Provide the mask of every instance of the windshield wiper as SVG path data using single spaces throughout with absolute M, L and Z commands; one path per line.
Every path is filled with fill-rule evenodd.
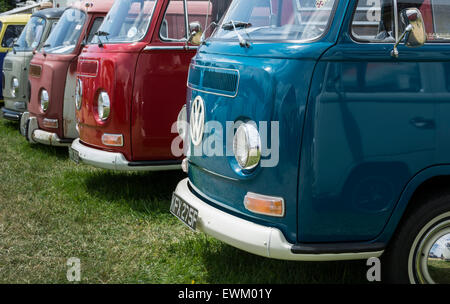
M 94 35 L 99 37 L 99 42 L 98 46 L 101 47 L 103 47 L 104 46 L 102 41 L 101 41 L 100 37 L 105 37 L 108 41 L 108 36 L 111 35 L 107 32 L 101 31 L 97 31 Z
M 227 30 L 234 30 L 239 40 L 240 47 L 244 47 L 248 48 L 251 46 L 249 42 L 241 36 L 237 29 L 240 28 L 246 29 L 252 26 L 252 24 L 247 22 L 237 21 L 230 20 L 229 22 L 225 23 L 222 25 L 222 29 Z

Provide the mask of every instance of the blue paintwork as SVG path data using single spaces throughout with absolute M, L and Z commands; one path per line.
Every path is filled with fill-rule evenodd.
M 6 56 L 7 52 L 0 52 L 0 100 L 3 100 L 3 88 L 1 84 L 3 80 L 3 63 Z
M 190 157 L 191 163 L 189 177 L 194 186 L 214 200 L 209 203 L 238 216 L 266 225 L 280 228 L 290 242 L 389 242 L 415 189 L 429 178 L 441 175 L 450 175 L 450 121 L 446 115 L 450 110 L 450 44 L 428 44 L 421 48 L 409 49 L 400 45 L 400 59 L 391 58 L 392 44 L 363 44 L 352 41 L 349 32 L 355 0 L 340 1 L 335 18 L 328 34 L 319 41 L 306 44 L 254 44 L 248 49 L 238 46 L 237 42 L 210 41 L 200 49 L 193 62 L 198 65 L 237 69 L 241 77 L 238 94 L 235 98 L 207 94 L 189 90 L 187 105 L 199 94 L 205 99 L 206 121 L 216 120 L 223 124 L 240 119 L 259 121 L 280 121 L 280 164 L 273 168 L 259 168 L 249 173 L 237 169 L 234 157 Z M 248 191 L 282 197 L 286 200 L 286 217 L 281 219 L 252 214 L 244 209 L 242 201 Z M 219 174 L 211 174 L 200 168 Z

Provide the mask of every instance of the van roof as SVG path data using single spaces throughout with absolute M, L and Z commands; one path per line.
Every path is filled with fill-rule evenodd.
M 27 23 L 31 16 L 31 14 L 16 14 L 12 15 L 0 16 L 0 22 L 5 23 Z
M 55 18 L 60 18 L 63 13 L 66 10 L 62 8 L 50 8 L 48 9 L 40 10 L 34 13 L 33 13 L 32 17 L 39 17 L 48 19 Z
M 109 12 L 110 9 L 114 3 L 115 0 L 87 0 L 83 1 L 78 1 L 73 3 L 71 7 L 79 9 L 87 12 L 96 13 L 105 13 Z

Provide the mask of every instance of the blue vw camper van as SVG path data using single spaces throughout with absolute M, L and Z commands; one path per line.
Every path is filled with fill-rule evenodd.
M 450 1 L 440 0 L 234 0 L 210 39 L 203 42 L 190 66 L 186 108 L 180 113 L 179 132 L 183 135 L 187 157 L 182 164 L 189 177 L 179 183 L 172 198 L 171 212 L 192 229 L 203 232 L 231 245 L 254 254 L 276 259 L 304 261 L 320 261 L 380 258 L 385 281 L 401 283 L 441 283 L 440 278 L 450 278 L 449 268 L 433 262 L 432 248 L 450 235 Z M 183 127 L 183 118 L 189 124 Z

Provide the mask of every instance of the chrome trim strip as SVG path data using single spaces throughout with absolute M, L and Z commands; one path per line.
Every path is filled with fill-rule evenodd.
M 215 176 L 226 179 L 233 181 L 239 181 L 239 179 L 234 178 L 225 176 L 214 172 L 199 166 L 195 164 L 188 160 L 190 166 L 191 164 L 194 168 L 195 167 L 200 170 Z
M 194 88 L 189 85 L 189 74 L 188 76 L 187 83 L 187 87 L 193 90 L 207 94 L 217 95 L 220 96 L 234 98 L 238 95 L 240 83 L 240 74 L 239 70 L 235 69 L 232 69 L 224 68 L 207 66 L 191 64 L 189 68 L 190 71 L 191 67 L 191 66 L 203 68 L 212 69 L 231 71 L 237 72 L 238 77 L 236 87 L 236 91 L 235 95 L 217 93 L 198 89 Z
M 198 46 L 160 46 L 146 46 L 144 49 L 144 51 L 164 50 L 197 50 L 198 48 Z

